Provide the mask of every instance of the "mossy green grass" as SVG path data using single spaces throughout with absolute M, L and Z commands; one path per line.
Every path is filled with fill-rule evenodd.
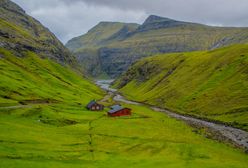
M 92 99 L 101 100 L 105 93 L 93 84 L 67 66 L 63 66 L 48 59 L 43 59 L 31 52 L 27 52 L 23 58 L 16 57 L 9 51 L 1 48 L 0 53 L 1 57 L 0 60 L 0 82 L 0 102 L 0 167 L 17 168 L 39 168 L 96 167 L 108 168 L 125 167 L 143 168 L 148 167 L 200 167 L 207 168 L 213 167 L 226 168 L 243 168 L 247 166 L 248 162 L 248 157 L 243 151 L 210 139 L 205 138 L 204 130 L 199 133 L 184 123 L 171 118 L 162 113 L 155 112 L 145 107 L 134 105 L 123 105 L 131 108 L 133 112 L 132 116 L 126 117 L 114 118 L 108 117 L 106 113 L 108 109 L 101 112 L 94 112 L 88 111 L 85 107 L 88 102 Z
M 164 114 L 156 112 L 144 107 L 133 105 L 124 105 L 133 109 L 133 115 L 129 117 L 112 118 L 107 116 L 105 112 L 92 112 L 88 111 L 82 106 L 62 103 L 64 104 L 42 105 L 35 105 L 29 108 L 1 110 L 0 125 L 0 163 L 1 167 L 26 167 L 24 168 L 33 167 L 92 167 L 139 167 L 199 167 L 208 168 L 212 167 L 227 168 L 245 168 L 248 163 L 248 156 L 241 151 L 224 144 L 205 138 L 204 134 L 196 134 L 194 130 L 182 122 L 170 118 Z
M 88 102 L 92 99 L 99 99 L 103 96 L 104 92 L 83 77 L 83 75 L 76 71 L 72 71 L 70 66 L 65 65 L 63 66 L 48 59 L 42 59 L 34 53 L 28 51 L 23 59 L 15 56 L 10 52 L 4 49 L 0 49 L 0 53 L 4 58 L 0 59 L 0 71 L 1 69 L 0 77 L 1 81 L 0 86 L 0 106 L 9 106 L 9 103 L 18 105 L 27 102 L 39 103 L 40 102 L 46 103 L 59 102 L 63 102 L 84 103 L 84 104 Z
M 116 81 L 115 87 L 121 87 L 120 91 L 130 99 L 158 106 L 164 108 L 168 108 L 176 112 L 186 114 L 192 115 L 203 118 L 220 121 L 248 131 L 248 44 L 236 45 L 215 50 L 209 51 L 168 54 L 164 54 L 144 59 L 138 62 L 128 70 L 129 71 Z

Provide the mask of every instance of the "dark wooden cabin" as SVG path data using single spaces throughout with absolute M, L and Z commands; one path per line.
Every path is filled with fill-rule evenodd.
M 94 100 L 90 101 L 92 102 L 89 102 L 87 106 L 86 106 L 88 110 L 95 111 L 100 111 L 104 110 L 104 106 L 103 105 L 98 103 Z
M 114 105 L 116 106 L 112 106 L 110 111 L 108 111 L 108 115 L 112 117 L 126 116 L 131 115 L 131 109 L 123 107 L 119 105 Z

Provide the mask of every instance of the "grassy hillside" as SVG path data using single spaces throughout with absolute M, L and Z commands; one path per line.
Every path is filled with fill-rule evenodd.
M 174 54 L 160 55 L 139 61 L 126 72 L 121 78 L 117 80 L 115 85 L 120 88 L 120 91 L 131 99 L 170 109 L 180 113 L 188 114 L 229 123 L 234 126 L 248 130 L 248 44 L 243 45 L 236 45 L 211 51 L 201 52 L 178 53 Z
M 74 63 L 75 59 L 71 54 L 55 36 L 51 32 L 32 17 L 27 15 L 23 9 L 11 1 L 7 0 L 2 0 L 0 3 L 0 70 L 0 107 L 5 106 L 32 103 L 42 103 L 63 102 L 68 100 L 73 101 L 77 101 L 86 103 L 91 97 L 99 97 L 102 93 L 99 89 L 86 80 L 82 78 L 82 74 L 78 73 L 78 74 L 71 70 L 72 68 L 76 69 L 78 64 Z M 79 100 L 78 95 L 85 95 L 88 99 Z M 95 94 L 89 95 L 95 92 Z
M 82 65 L 86 65 L 84 62 L 88 59 L 87 66 L 87 72 L 95 77 L 103 73 L 113 78 L 120 75 L 127 70 L 130 65 L 141 58 L 161 53 L 172 53 L 179 52 L 196 51 L 213 49 L 234 44 L 247 43 L 248 41 L 248 28 L 228 27 L 216 27 L 193 23 L 178 21 L 166 18 L 155 16 L 149 16 L 142 25 L 134 27 L 131 29 L 117 29 L 110 24 L 100 24 L 95 27 L 86 34 L 80 37 L 70 40 L 66 46 L 75 53 Z M 110 32 L 114 32 L 118 30 L 120 31 L 102 41 L 102 36 L 109 36 Z M 97 63 L 98 72 L 93 70 Z
M 25 52 L 26 56 L 23 58 L 19 58 L 14 55 L 8 51 L 4 49 L 0 49 L 0 56 L 1 54 L 0 63 L 1 67 L 0 68 L 1 71 L 0 76 L 0 106 L 5 106 L 22 104 L 39 102 L 44 103 L 63 102 L 68 101 L 81 104 L 86 103 L 93 98 L 99 98 L 103 93 L 95 86 L 86 80 L 82 78 L 82 75 L 78 73 L 78 74 L 70 70 L 69 66 L 62 66 L 48 59 L 42 59 L 38 57 L 35 53 L 29 52 Z

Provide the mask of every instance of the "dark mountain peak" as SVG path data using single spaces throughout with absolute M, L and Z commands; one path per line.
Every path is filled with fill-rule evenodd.
M 136 32 L 140 32 L 159 29 L 166 28 L 168 28 L 180 26 L 190 24 L 190 23 L 179 21 L 168 18 L 158 16 L 154 15 L 150 15 L 145 21 L 137 30 Z
M 143 24 L 143 25 L 148 24 L 160 22 L 170 22 L 175 21 L 175 20 L 168 18 L 158 16 L 154 15 L 150 15 L 145 21 Z

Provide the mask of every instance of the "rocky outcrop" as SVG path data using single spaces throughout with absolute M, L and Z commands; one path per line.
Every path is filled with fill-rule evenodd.
M 31 17 L 26 14 L 24 10 L 14 3 L 9 0 L 0 0 L 0 24 L 1 26 L 0 31 L 0 35 L 1 47 L 16 52 L 16 54 L 14 55 L 23 56 L 23 52 L 27 51 L 31 51 L 36 53 L 42 57 L 47 58 L 53 59 L 62 64 L 68 63 L 73 65 L 75 62 L 75 58 L 71 54 L 67 48 L 65 48 L 63 44 L 57 39 L 53 33 L 52 33 L 46 28 L 38 21 Z

